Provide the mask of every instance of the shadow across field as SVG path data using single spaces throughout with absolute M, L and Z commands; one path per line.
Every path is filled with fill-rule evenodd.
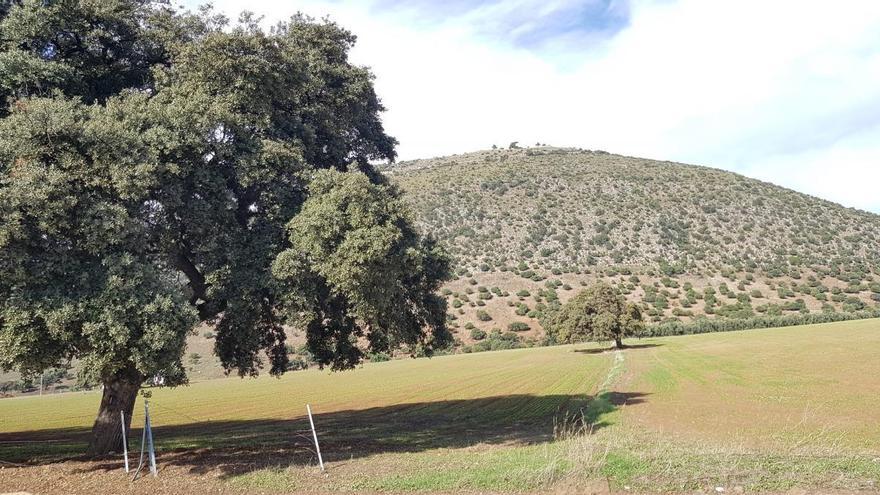
M 599 348 L 576 349 L 571 352 L 587 354 L 601 354 L 613 352 L 619 350 L 623 351 L 649 348 L 662 347 L 664 344 L 654 343 L 646 343 L 644 344 L 640 344 L 624 345 L 623 348 L 619 349 L 615 347 Z
M 314 418 L 325 463 L 340 462 L 382 453 L 417 452 L 440 448 L 463 448 L 478 445 L 526 445 L 552 441 L 555 428 L 567 421 L 587 420 L 592 431 L 607 425 L 601 418 L 624 403 L 628 405 L 642 403 L 646 394 L 611 392 L 596 397 L 580 395 L 512 395 L 473 399 L 404 404 L 324 413 L 315 410 Z M 307 417 L 287 419 L 207 421 L 165 426 L 156 422 L 153 427 L 160 465 L 185 467 L 195 474 L 219 470 L 221 476 L 232 476 L 270 467 L 282 467 L 317 463 Z M 59 439 L 69 446 L 80 445 L 83 450 L 88 437 L 88 429 L 67 429 L 0 434 L 0 458 L 14 462 L 45 463 L 60 460 L 49 455 L 54 444 L 41 441 Z M 14 439 L 21 441 L 32 440 L 45 451 L 22 450 L 23 457 L 10 450 L 3 442 Z M 114 458 L 89 464 L 88 470 L 118 470 L 120 461 Z M 141 430 L 132 429 L 132 458 L 138 453 Z

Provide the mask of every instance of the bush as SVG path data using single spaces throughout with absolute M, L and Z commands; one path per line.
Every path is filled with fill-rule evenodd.
M 530 330 L 530 326 L 526 323 L 517 321 L 509 324 L 507 329 L 513 332 L 521 332 Z
M 477 310 L 476 315 L 477 319 L 481 321 L 491 321 L 492 317 L 484 310 Z
M 382 362 L 389 361 L 392 357 L 386 353 L 382 352 L 374 352 L 367 355 L 369 361 L 374 362 Z
M 286 369 L 288 371 L 294 371 L 307 369 L 309 365 L 307 361 L 301 357 L 298 356 L 291 358 L 288 362 Z
M 476 328 L 475 328 L 471 330 L 470 335 L 473 340 L 477 340 L 477 341 L 485 339 L 487 335 L 486 332 L 480 329 Z

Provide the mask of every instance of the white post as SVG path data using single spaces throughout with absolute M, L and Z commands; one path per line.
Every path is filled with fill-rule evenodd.
M 148 405 L 148 401 L 145 401 L 145 433 L 146 437 L 150 463 L 150 472 L 155 478 L 157 475 L 157 471 L 154 447 Z
M 44 379 L 44 372 L 41 372 L 40 383 L 40 390 L 39 395 L 41 396 L 43 395 Z
M 127 438 L 126 433 L 125 422 L 124 411 L 120 411 L 121 423 L 122 440 L 124 453 L 124 464 L 125 472 L 129 474 L 129 458 L 127 448 Z
M 313 435 L 314 442 L 316 447 L 316 452 L 318 457 L 320 468 L 323 473 L 324 467 L 319 445 L 317 436 L 312 416 L 312 414 L 309 403 L 307 405 L 307 410 L 312 431 Z

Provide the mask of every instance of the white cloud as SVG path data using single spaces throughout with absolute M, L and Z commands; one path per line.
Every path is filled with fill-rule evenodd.
M 389 110 L 384 118 L 388 131 L 400 140 L 401 159 L 451 154 L 519 141 L 529 144 L 539 141 L 727 168 L 852 206 L 880 212 L 880 199 L 875 185 L 880 183 L 880 4 L 875 0 L 843 0 L 838 2 L 741 0 L 734 2 L 702 0 L 655 1 L 635 0 L 629 6 L 630 24 L 605 40 L 563 36 L 537 51 L 486 39 L 480 33 L 487 18 L 496 18 L 511 9 L 495 4 L 453 18 L 418 23 L 419 11 L 380 9 L 361 4 L 309 1 L 293 5 L 281 0 L 220 0 L 214 4 L 230 13 L 246 8 L 275 21 L 300 10 L 319 17 L 328 14 L 360 37 L 352 59 L 374 69 L 378 91 Z M 565 0 L 538 4 L 548 12 L 564 7 Z M 535 29 L 533 23 L 520 29 Z

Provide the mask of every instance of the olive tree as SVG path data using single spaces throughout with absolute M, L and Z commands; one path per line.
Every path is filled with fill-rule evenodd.
M 119 411 L 129 420 L 141 382 L 160 374 L 168 386 L 186 383 L 183 355 L 187 336 L 199 321 L 215 325 L 215 351 L 226 371 L 248 376 L 267 368 L 275 376 L 287 370 L 286 331 L 303 331 L 318 363 L 342 370 L 356 365 L 365 354 L 403 346 L 425 355 L 450 340 L 444 324 L 445 301 L 435 293 L 449 272 L 448 259 L 432 241 L 418 235 L 397 191 L 378 174 L 371 163 L 394 160 L 395 141 L 384 132 L 379 116 L 383 108 L 373 89 L 371 73 L 346 59 L 356 38 L 339 26 L 298 16 L 266 32 L 248 15 L 233 25 L 205 9 L 197 15 L 177 12 L 147 0 L 70 0 L 58 2 L 8 2 L 0 14 L 0 245 L 0 368 L 33 375 L 76 358 L 81 374 L 104 387 L 89 449 L 96 454 L 112 451 L 120 444 Z

